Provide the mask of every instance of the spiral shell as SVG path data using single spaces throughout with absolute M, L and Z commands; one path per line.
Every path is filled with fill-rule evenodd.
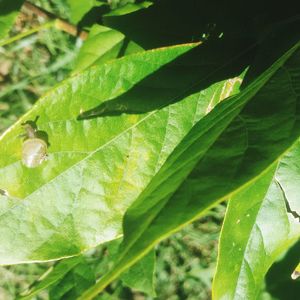
M 46 159 L 47 155 L 47 146 L 46 142 L 41 139 L 37 138 L 29 138 L 23 142 L 22 151 L 22 160 L 23 164 L 29 168 L 33 168 L 37 167 Z

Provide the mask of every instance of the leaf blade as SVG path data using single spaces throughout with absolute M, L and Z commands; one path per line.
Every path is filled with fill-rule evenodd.
M 249 184 L 258 177 L 263 176 L 274 162 L 291 147 L 300 134 L 297 128 L 297 117 L 295 118 L 295 105 L 291 110 L 291 103 L 287 102 L 280 106 L 281 100 L 278 88 L 284 85 L 292 103 L 296 103 L 297 99 L 290 84 L 298 85 L 297 81 L 292 81 L 287 77 L 283 68 L 292 68 L 299 69 L 299 61 L 297 61 L 297 49 L 299 45 L 296 45 L 270 68 L 242 92 L 231 99 L 218 105 L 208 116 L 200 120 L 185 139 L 175 150 L 151 183 L 135 203 L 130 207 L 125 216 L 125 239 L 118 263 L 112 270 L 99 280 L 96 286 L 85 292 L 79 299 L 91 299 L 109 283 L 120 275 L 126 268 L 146 254 L 157 242 L 201 215 L 216 202 L 224 200 Z M 205 178 L 208 170 L 216 171 L 213 159 L 202 159 L 197 167 L 196 175 L 203 175 L 203 180 L 199 181 L 194 193 L 186 194 L 184 198 L 168 200 L 174 191 L 193 168 L 197 160 L 209 150 L 215 159 L 214 152 L 222 153 L 220 149 L 224 149 L 222 138 L 210 149 L 220 135 L 220 131 L 228 138 L 237 127 L 237 137 L 244 133 L 245 124 L 247 129 L 247 143 L 243 150 L 238 168 L 231 168 L 231 152 L 225 154 L 228 169 L 231 170 L 231 179 L 234 183 L 224 186 L 224 180 L 228 182 L 228 175 L 217 172 L 216 186 L 206 185 Z M 277 93 L 276 104 L 270 112 L 264 110 L 257 114 L 257 107 L 265 107 L 260 104 L 265 101 L 264 105 L 273 101 Z M 201 203 L 192 198 L 196 193 L 206 195 L 206 199 L 202 199 Z M 292 118 L 288 126 L 278 127 L 282 122 L 281 117 L 285 120 Z M 275 135 L 267 135 L 269 127 L 279 129 Z M 237 126 L 231 121 L 235 119 L 242 125 Z M 164 180 L 170 176 L 170 182 L 165 184 Z M 138 229 L 134 229 L 133 224 L 140 224 Z M 261 127 L 263 119 L 267 128 Z M 254 157 L 257 163 L 253 164 Z M 234 149 L 239 153 L 240 149 Z M 218 118 L 218 125 L 215 125 Z M 184 193 L 184 187 L 181 187 Z
M 256 298 L 262 286 L 264 276 L 272 264 L 292 245 L 300 238 L 300 227 L 299 222 L 291 212 L 287 211 L 286 201 L 294 199 L 286 196 L 282 186 L 283 182 L 285 187 L 288 191 L 295 190 L 296 184 L 299 180 L 295 174 L 300 172 L 297 164 L 299 148 L 299 140 L 292 149 L 280 162 L 278 168 L 274 173 L 272 181 L 266 185 L 266 196 L 262 195 L 255 205 L 251 202 L 247 201 L 243 197 L 251 195 L 251 188 L 254 196 L 258 189 L 254 186 L 249 188 L 242 193 L 237 195 L 230 200 L 224 223 L 220 244 L 220 251 L 217 270 L 214 282 L 214 298 L 219 299 L 237 299 L 242 296 L 248 298 Z M 235 257 L 235 260 L 229 261 L 228 258 L 229 253 Z M 249 223 L 240 228 L 240 224 L 244 222 Z M 230 239 L 226 238 L 230 230 Z M 237 251 L 238 247 L 242 251 Z
M 6 37 L 14 22 L 24 1 L 25 0 L 18 0 L 12 1 L 2 0 L 0 3 L 0 40 Z
M 203 117 L 224 95 L 223 90 L 234 91 L 228 80 L 211 85 L 211 81 L 204 81 L 205 93 L 196 89 L 187 90 L 207 73 L 207 68 L 201 64 L 193 67 L 190 60 L 205 53 L 211 54 L 211 48 L 200 48 L 194 53 L 188 54 L 160 69 L 160 67 L 192 49 L 195 45 L 183 45 L 136 54 L 88 70 L 59 85 L 38 102 L 36 106 L 0 138 L 1 149 L 0 164 L 0 189 L 7 192 L 8 196 L 1 195 L 1 213 L 0 220 L 2 241 L 0 251 L 3 264 L 50 260 L 77 255 L 86 249 L 119 237 L 121 233 L 121 220 L 126 209 L 144 188 L 152 177 L 160 168 L 172 150 L 199 118 Z M 40 115 L 37 124 L 39 130 L 48 134 L 50 145 L 48 151 L 49 159 L 36 169 L 27 169 L 20 163 L 22 141 L 17 137 L 22 132 L 21 123 L 33 119 Z M 109 115 L 77 120 L 81 110 L 86 111 L 93 110 L 99 103 L 107 108 Z M 138 108 L 138 112 L 133 114 L 120 109 L 119 103 L 129 107 Z M 118 118 L 110 112 L 112 107 L 118 114 Z M 215 74 L 215 65 L 211 65 L 211 73 Z M 173 74 L 181 74 L 184 70 L 184 77 L 178 77 Z M 226 58 L 222 53 L 221 62 Z M 182 88 L 185 92 L 182 96 Z

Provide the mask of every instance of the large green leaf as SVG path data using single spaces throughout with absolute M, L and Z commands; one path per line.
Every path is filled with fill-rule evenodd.
M 272 264 L 282 252 L 288 249 L 300 235 L 299 230 L 299 225 L 295 225 L 299 220 L 300 204 L 297 198 L 299 192 L 300 176 L 299 158 L 300 150 L 298 141 L 293 149 L 281 159 L 274 180 L 265 187 L 266 193 L 255 199 L 258 190 L 255 184 L 247 190 L 235 196 L 230 201 L 224 224 L 221 238 L 219 262 L 214 284 L 215 299 L 256 299 L 263 281 L 263 277 Z M 299 34 L 293 31 L 294 23 L 284 25 L 287 33 L 282 39 L 283 28 L 279 27 L 265 42 L 258 56 L 257 61 L 250 70 L 250 81 L 262 69 L 271 62 L 276 54 L 282 52 Z M 291 80 L 299 81 L 297 72 L 291 67 Z M 234 256 L 236 260 L 228 260 L 228 256 Z M 270 56 L 265 54 L 270 53 L 271 49 L 275 49 Z M 288 210 L 286 214 L 285 202 Z
M 88 247 L 114 238 L 121 232 L 118 224 L 122 216 L 122 212 L 131 201 L 124 195 L 125 189 L 129 194 L 137 192 L 133 187 L 133 183 L 122 181 L 124 167 L 127 165 L 127 172 L 137 173 L 136 158 L 134 145 L 141 139 L 145 142 L 144 154 L 146 158 L 151 156 L 151 149 L 139 129 L 150 119 L 156 118 L 155 113 L 149 116 L 141 115 L 137 116 L 125 115 L 118 118 L 106 118 L 78 121 L 77 118 L 81 111 L 91 108 L 105 100 L 116 97 L 132 87 L 136 83 L 162 66 L 192 48 L 192 46 L 173 47 L 165 51 L 156 51 L 106 65 L 101 68 L 94 68 L 61 84 L 39 101 L 31 111 L 1 137 L 0 177 L 1 189 L 6 191 L 10 197 L 2 196 L 1 203 L 1 233 L 2 237 L 1 250 L 1 263 L 14 263 L 26 260 L 42 260 L 77 254 Z M 22 139 L 18 137 L 23 131 L 21 123 L 28 120 L 33 120 L 39 115 L 37 125 L 40 131 L 44 131 L 48 136 L 49 144 L 49 159 L 38 168 L 28 169 L 21 162 L 21 151 Z M 147 67 L 138 67 L 142 59 Z M 113 161 L 106 161 L 110 156 L 115 156 Z M 153 157 L 150 165 L 155 163 Z M 167 122 L 167 111 L 165 117 Z
M 0 251 L 0 264 L 8 264 L 55 259 L 76 255 L 95 245 L 114 239 L 122 234 L 121 221 L 125 211 L 145 188 L 164 163 L 168 156 L 196 122 L 212 109 L 214 105 L 234 91 L 233 83 L 239 85 L 239 80 L 229 80 L 212 83 L 237 72 L 236 65 L 233 71 L 229 64 L 223 70 L 218 70 L 237 50 L 234 44 L 220 53 L 218 44 L 198 47 L 190 51 L 196 45 L 185 45 L 144 52 L 126 57 L 88 70 L 75 76 L 59 85 L 37 102 L 31 111 L 24 116 L 0 138 L 1 155 L 0 160 L 0 234 L 1 238 Z M 23 133 L 22 123 L 29 120 L 35 120 L 38 115 L 37 128 L 49 140 L 48 159 L 37 168 L 29 169 L 21 163 L 21 153 L 22 141 L 18 136 Z M 213 62 L 208 65 L 201 60 L 210 55 Z M 182 56 L 174 62 L 169 63 L 180 55 Z M 94 109 L 100 102 L 100 109 Z M 139 114 L 132 114 L 133 110 Z
M 4 38 L 5 38 L 12 26 L 18 14 L 19 10 L 22 5 L 24 1 L 25 0 L 16 0 L 12 1 L 8 0 L 0 0 L 0 40 Z
M 272 166 L 293 144 L 300 134 L 299 119 L 299 100 L 294 91 L 299 89 L 299 80 L 300 66 L 298 44 L 288 52 L 241 93 L 229 100 L 223 102 L 204 118 L 199 121 L 180 144 L 176 148 L 160 170 L 154 177 L 147 187 L 126 213 L 124 223 L 125 236 L 119 259 L 114 268 L 99 280 L 95 286 L 82 295 L 81 299 L 91 299 L 108 284 L 144 255 L 159 241 L 200 216 L 214 204 L 226 199 L 230 196 L 249 185 L 260 176 L 264 177 Z M 200 160 L 188 184 L 180 184 Z M 173 192 L 180 186 L 179 191 L 172 197 Z
M 263 284 L 263 280 L 266 273 L 274 261 L 296 241 L 300 236 L 300 226 L 299 221 L 294 218 L 292 214 L 287 213 L 286 209 L 285 196 L 281 186 L 281 180 L 291 179 L 290 172 L 286 172 L 279 182 L 277 175 L 280 171 L 280 166 L 273 181 L 274 170 L 270 170 L 270 175 L 259 178 L 250 186 L 230 199 L 222 231 L 217 272 L 215 278 L 213 288 L 213 299 L 256 299 Z M 296 176 L 291 182 L 298 182 L 298 191 L 299 189 L 299 181 Z M 234 257 L 234 259 L 228 259 L 228 257 Z M 293 167 L 290 163 L 289 167 Z

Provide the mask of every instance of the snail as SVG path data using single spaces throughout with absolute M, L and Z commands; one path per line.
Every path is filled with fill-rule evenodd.
M 24 134 L 26 139 L 24 141 L 22 147 L 22 161 L 25 166 L 29 168 L 34 168 L 39 166 L 47 157 L 47 143 L 43 140 L 37 137 L 37 130 L 27 123 L 26 123 L 22 125 L 24 126 L 25 134 Z
M 3 196 L 7 196 L 8 195 L 7 191 L 6 191 L 2 189 L 0 189 L 0 195 Z

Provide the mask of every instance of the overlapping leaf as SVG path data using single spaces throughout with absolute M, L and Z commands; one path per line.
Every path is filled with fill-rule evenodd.
M 273 262 L 296 241 L 300 234 L 299 223 L 300 202 L 298 198 L 299 188 L 299 140 L 290 152 L 280 160 L 279 167 L 272 182 L 265 185 L 265 192 L 260 195 L 255 184 L 231 199 L 228 209 L 221 238 L 220 254 L 218 267 L 213 289 L 216 299 L 256 299 L 263 282 L 263 278 Z M 299 35 L 293 32 L 294 23 L 288 24 L 288 35 L 282 41 L 282 28 L 277 29 L 265 43 L 263 49 L 259 54 L 258 61 L 250 74 L 253 79 L 256 73 L 272 60 L 277 53 L 282 51 Z M 287 74 L 291 74 L 290 79 L 295 97 L 299 96 L 297 82 L 299 82 L 296 61 L 295 66 L 290 66 L 286 70 Z M 271 49 L 275 49 L 271 57 L 262 60 Z M 282 96 L 283 101 L 287 101 L 288 95 Z M 281 126 L 288 125 L 285 121 Z M 233 256 L 235 260 L 228 260 Z M 273 131 L 269 130 L 272 136 Z
M 28 300 L 39 294 L 44 290 L 48 291 L 50 300 L 59 299 L 75 299 L 86 289 L 95 284 L 95 278 L 109 269 L 116 256 L 120 240 L 114 240 L 103 246 L 98 247 L 94 254 L 90 253 L 69 258 L 66 258 L 56 263 L 47 270 L 39 279 L 34 282 L 25 290 L 19 295 L 18 299 L 23 300 Z M 141 260 L 121 276 L 122 282 L 127 286 L 136 290 L 153 295 L 155 294 L 154 285 L 155 255 L 154 250 Z
M 92 65 L 99 64 L 112 59 L 120 57 L 143 50 L 144 49 L 132 41 L 128 40 L 125 35 L 118 31 L 95 23 L 91 28 L 87 39 L 80 50 L 74 66 L 73 73 L 75 73 Z M 123 7 L 116 9 L 105 15 L 110 17 L 124 15 L 134 12 L 141 9 L 147 8 L 152 3 L 144 1 L 145 2 L 134 4 L 128 4 Z
M 55 291 L 59 291 L 58 293 L 54 293 L 55 299 L 60 299 L 72 290 L 74 290 L 74 284 L 77 290 L 82 286 L 86 288 L 90 286 L 94 283 L 95 279 L 92 271 L 87 268 L 89 268 L 83 256 L 73 257 L 74 258 L 65 259 L 61 261 L 54 266 L 47 270 L 45 274 L 42 275 L 40 279 L 32 284 L 19 298 L 23 300 L 31 299 L 40 292 L 45 289 L 50 290 L 50 294 L 52 289 Z M 85 270 L 84 274 L 82 274 L 82 270 Z
M 196 45 L 183 45 L 140 53 L 90 69 L 62 83 L 47 94 L 22 118 L 1 137 L 0 176 L 1 201 L 0 226 L 1 243 L 0 250 L 1 264 L 10 264 L 23 262 L 49 260 L 78 254 L 90 247 L 114 239 L 122 233 L 121 222 L 124 212 L 145 188 L 169 155 L 195 123 L 223 98 L 234 91 L 233 83 L 239 85 L 239 80 L 221 82 L 211 85 L 215 78 L 226 78 L 224 73 L 215 72 L 216 66 L 228 58 L 223 53 L 208 67 L 199 60 L 198 64 L 193 63 L 206 52 L 212 54 L 211 48 L 199 47 L 182 56 Z M 23 132 L 22 123 L 29 120 L 33 121 L 37 118 L 37 128 L 49 140 L 48 159 L 37 168 L 28 169 L 21 162 L 21 153 L 22 141 L 19 136 Z M 195 92 L 198 88 L 199 81 L 205 89 L 201 92 Z M 157 72 L 153 73 L 164 64 L 168 64 Z M 231 73 L 229 66 L 226 70 L 227 76 Z M 208 72 L 213 73 L 214 77 L 209 79 Z M 173 64 L 169 62 L 181 55 Z
M 73 71 L 75 73 L 84 69 L 92 65 L 99 64 L 112 59 L 128 54 L 132 53 L 137 52 L 143 49 L 134 43 L 125 41 L 125 36 L 121 33 L 115 30 L 111 29 L 107 27 L 96 24 L 90 29 L 89 35 L 87 39 L 84 43 L 76 59 L 75 64 Z
M 218 266 L 213 288 L 214 299 L 256 299 L 262 287 L 264 276 L 274 261 L 296 241 L 300 236 L 300 226 L 299 222 L 291 213 L 286 211 L 286 202 L 289 198 L 286 199 L 285 192 L 282 188 L 281 182 L 288 179 L 292 186 L 297 180 L 297 176 L 291 180 L 290 173 L 293 168 L 292 164 L 289 164 L 290 169 L 278 178 L 278 176 L 282 171 L 280 166 L 275 175 L 276 164 L 269 175 L 259 178 L 252 185 L 236 195 L 230 200 L 223 227 L 221 239 Z M 295 148 L 299 148 L 298 142 Z M 233 256 L 236 259 L 228 259 Z M 293 157 L 298 161 L 298 157 Z M 300 185 L 298 181 L 298 190 Z
M 209 114 L 195 125 L 187 136 L 178 146 L 135 203 L 130 207 L 125 216 L 124 226 L 125 230 L 125 237 L 122 250 L 118 262 L 110 272 L 100 279 L 96 286 L 86 292 L 80 299 L 91 299 L 109 283 L 140 258 L 159 241 L 187 223 L 202 215 L 206 210 L 214 204 L 229 197 L 249 185 L 259 177 L 265 177 L 274 163 L 293 145 L 300 135 L 299 118 L 299 99 L 298 95 L 300 67 L 298 45 L 296 45 L 241 93 L 231 99 L 220 104 Z M 199 160 L 200 161 L 187 184 L 180 185 Z M 175 189 L 180 186 L 179 191 L 172 197 Z
M 70 18 L 73 23 L 77 23 L 82 20 L 82 19 L 91 9 L 95 7 L 108 6 L 104 1 L 92 0 L 81 1 L 73 0 L 67 0 L 67 3 L 69 7 Z

